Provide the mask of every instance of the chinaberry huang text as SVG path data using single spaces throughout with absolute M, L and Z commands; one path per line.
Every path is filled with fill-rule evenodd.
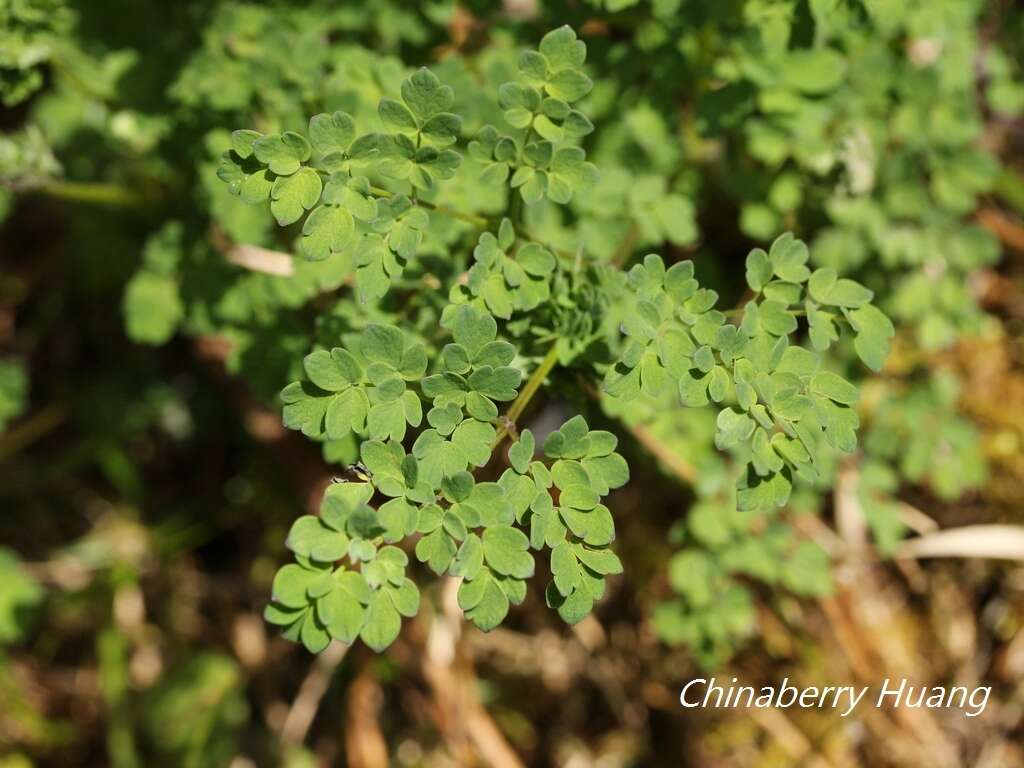
M 962 710 L 966 717 L 975 717 L 985 712 L 992 686 L 924 686 L 914 684 L 905 679 L 887 679 L 875 686 L 799 686 L 791 684 L 787 676 L 779 685 L 754 686 L 739 684 L 735 677 L 728 683 L 712 677 L 692 679 L 681 688 L 680 703 L 684 708 L 788 708 L 792 707 L 834 709 L 843 717 L 851 715 L 859 706 L 925 708 L 956 708 Z

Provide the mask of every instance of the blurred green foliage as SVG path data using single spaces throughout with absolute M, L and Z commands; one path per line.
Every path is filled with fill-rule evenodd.
M 106 707 L 123 715 L 106 735 L 117 764 L 222 765 L 237 752 L 249 714 L 244 670 L 218 651 L 191 652 L 175 629 L 171 663 L 145 691 L 128 683 L 140 639 L 125 628 L 114 604 L 155 557 L 161 569 L 207 545 L 231 548 L 255 609 L 313 652 L 337 639 L 386 649 L 432 593 L 430 571 L 463 579 L 457 602 L 471 623 L 486 631 L 533 604 L 526 582 L 550 576 L 544 601 L 570 624 L 601 607 L 622 571 L 635 570 L 643 623 L 709 668 L 724 664 L 754 632 L 758 600 L 824 596 L 833 588 L 828 555 L 794 521 L 828 514 L 839 479 L 848 477 L 881 554 L 896 553 L 905 534 L 901 498 L 910 492 L 950 503 L 984 486 L 989 470 L 982 434 L 960 408 L 960 382 L 934 362 L 966 339 L 1000 324 L 979 305 L 973 277 L 1000 264 L 1000 242 L 974 215 L 995 194 L 1014 197 L 992 128 L 1024 110 L 1016 42 L 998 38 L 998 11 L 978 0 L 905 3 L 894 0 L 601 0 L 537 3 L 521 17 L 498 2 L 263 3 L 0 0 L 0 99 L 13 110 L 0 137 L 0 211 L 21 260 L 65 276 L 43 299 L 32 274 L 1 295 L 18 310 L 12 354 L 0 361 L 0 457 L 19 478 L 2 497 L 47 521 L 39 537 L 17 533 L 0 556 L 0 643 L 46 645 L 34 632 L 47 617 L 96 603 L 95 649 Z M 283 412 L 283 426 L 301 432 L 336 474 L 356 465 L 309 510 L 287 482 L 311 461 L 268 460 L 253 425 L 258 407 Z M 616 496 L 636 472 L 654 504 L 686 485 L 685 501 L 657 521 L 665 533 L 643 553 L 617 550 Z M 92 487 L 132 525 L 115 534 L 63 518 Z M 46 587 L 21 560 L 55 562 L 67 555 L 85 564 L 88 585 Z M 52 461 L 13 433 L 43 434 L 67 419 L 76 437 Z M 221 464 L 195 480 L 212 496 L 188 500 L 189 455 L 212 444 Z M 203 360 L 221 361 L 233 382 L 226 387 Z M 278 570 L 285 540 L 296 561 Z

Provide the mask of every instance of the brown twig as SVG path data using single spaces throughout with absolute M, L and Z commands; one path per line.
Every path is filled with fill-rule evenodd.
M 938 558 L 942 557 L 1003 559 L 1024 560 L 1024 527 L 1013 525 L 972 525 L 932 532 L 906 541 L 897 556 L 907 558 Z
M 1017 251 L 1024 252 L 1024 226 L 1012 217 L 995 208 L 983 208 L 978 210 L 976 217 L 978 223 L 983 227 L 998 237 L 1004 245 Z
M 45 436 L 64 423 L 68 415 L 63 407 L 58 405 L 50 405 L 34 414 L 18 424 L 0 436 L 0 463 Z
M 347 653 L 349 646 L 334 641 L 312 661 L 310 670 L 303 681 L 281 728 L 281 741 L 286 745 L 297 746 L 304 742 L 319 707 L 320 702 L 326 692 L 333 674 Z
M 667 446 L 651 432 L 646 425 L 635 425 L 627 427 L 635 439 L 670 471 L 688 484 L 695 482 L 697 474 L 695 467 Z

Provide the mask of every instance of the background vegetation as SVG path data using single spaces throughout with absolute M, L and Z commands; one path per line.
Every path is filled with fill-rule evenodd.
M 0 0 L 0 244 L 0 766 L 115 766 L 388 765 L 1015 766 L 1024 762 L 1024 534 L 1020 512 L 1024 485 L 1024 179 L 1021 175 L 1024 19 L 1014 4 L 992 0 L 647 0 L 293 3 Z M 461 615 L 458 578 L 431 575 L 413 536 L 402 544 L 421 603 L 385 653 L 334 641 L 314 657 L 262 619 L 294 520 L 311 513 L 361 453 L 353 435 L 307 437 L 282 425 L 281 389 L 304 376 L 303 358 L 314 349 L 347 345 L 368 322 L 397 323 L 439 358 L 441 312 L 449 300 L 484 307 L 517 346 L 524 381 L 549 361 L 551 376 L 517 421 L 542 438 L 576 414 L 616 436 L 632 478 L 608 496 L 621 568 L 587 617 L 546 607 L 547 558 L 502 625 L 484 634 Z M 738 469 L 780 460 L 771 449 L 730 438 L 716 407 L 680 407 L 678 394 L 647 386 L 628 403 L 614 387 L 618 361 L 642 333 L 622 272 L 642 294 L 652 251 L 670 265 L 688 260 L 730 318 L 740 313 L 762 279 L 747 254 L 790 231 L 810 246 L 810 265 L 865 284 L 895 327 L 889 354 L 845 336 L 827 352 L 826 367 L 856 382 L 857 451 L 844 453 L 848 420 L 812 456 L 820 471 L 796 481 L 783 507 L 737 504 Z M 383 267 L 352 247 L 311 262 L 303 225 L 277 205 L 245 203 L 222 161 L 235 129 L 306 132 L 312 115 L 343 109 L 366 131 L 393 128 L 377 109 L 421 65 L 451 87 L 461 124 L 436 133 L 465 157 L 456 167 L 433 161 L 416 209 L 427 221 L 403 220 L 416 254 L 393 247 Z M 588 46 L 578 118 L 534 126 L 585 152 L 598 171 L 574 170 L 567 200 L 548 170 L 546 192 L 509 190 L 485 125 L 511 131 L 523 117 L 497 88 L 516 79 L 520 52 L 567 23 Z M 756 684 L 875 684 L 886 677 L 995 688 L 986 714 L 864 708 L 847 720 L 823 710 L 681 711 L 678 688 L 699 673 Z M 473 262 L 505 263 L 501 217 L 560 257 L 548 296 L 480 289 L 462 275 Z M 831 322 L 799 309 L 795 345 L 830 347 Z M 520 462 L 504 446 L 481 474 L 492 480 Z M 381 209 L 407 187 L 374 171 Z M 726 402 L 742 401 L 741 387 L 729 379 Z

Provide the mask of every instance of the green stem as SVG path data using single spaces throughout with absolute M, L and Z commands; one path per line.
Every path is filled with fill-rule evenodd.
M 510 197 L 508 211 L 508 216 L 517 231 L 522 229 L 525 224 L 523 204 L 523 198 L 519 189 L 509 187 L 509 191 Z M 516 167 L 522 167 L 523 163 L 523 151 L 529 143 L 534 131 L 533 130 L 532 123 L 526 128 L 521 147 L 517 155 Z
M 53 180 L 46 183 L 38 189 L 45 194 L 58 198 L 71 201 L 107 205 L 132 207 L 140 205 L 144 202 L 142 196 L 125 187 L 116 184 L 106 183 L 63 181 Z
M 95 88 L 85 79 L 81 77 L 58 56 L 55 56 L 50 59 L 50 64 L 56 74 L 65 78 L 69 84 L 81 94 L 87 98 L 106 103 L 110 101 L 110 94 L 104 92 L 100 89 Z
M 723 312 L 727 317 L 739 317 L 743 316 L 746 310 L 744 306 L 730 309 Z M 806 310 L 787 310 L 791 315 L 798 317 L 806 316 Z M 843 317 L 836 315 L 832 315 L 835 319 L 840 320 L 844 319 Z
M 422 207 L 448 217 L 485 227 L 492 223 L 490 218 L 481 215 L 466 213 L 430 203 L 422 200 L 417 200 L 416 204 Z M 377 187 L 370 187 L 370 192 L 379 197 L 392 197 L 396 194 L 386 189 Z
M 445 207 L 432 204 L 421 200 L 418 204 L 442 215 L 459 220 L 485 227 L 490 226 L 492 222 L 488 217 L 461 212 Z
M 630 226 L 623 240 L 612 258 L 611 263 L 617 267 L 622 268 L 633 252 L 633 248 L 639 236 L 639 229 L 634 221 Z
M 547 353 L 503 418 L 499 429 L 492 445 L 492 451 L 497 448 L 515 425 L 516 421 L 521 415 L 546 378 L 558 362 L 557 344 L 552 344 Z
M 576 259 L 576 254 L 555 247 L 523 231 L 519 219 L 521 218 L 522 200 L 518 190 L 509 190 L 512 197 L 507 217 L 513 222 L 521 239 L 541 245 L 559 257 L 568 260 Z M 417 200 L 416 204 L 422 207 L 448 217 L 486 228 L 492 227 L 496 222 L 495 218 L 481 215 L 468 213 L 437 205 L 421 200 Z M 371 186 L 369 191 L 379 197 L 393 197 L 396 193 L 379 187 Z
M 508 216 L 514 227 L 518 230 L 522 229 L 523 224 L 522 219 L 522 196 L 519 189 L 509 188 L 510 202 L 509 200 Z

